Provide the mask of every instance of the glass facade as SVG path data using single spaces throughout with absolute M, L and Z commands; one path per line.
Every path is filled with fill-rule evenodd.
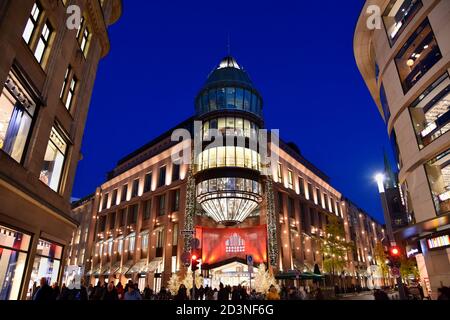
M 425 164 L 426 171 L 430 185 L 431 191 L 436 209 L 437 213 L 440 214 L 448 213 L 450 210 L 450 148 L 448 150 L 439 155 Z
M 391 46 L 392 46 L 422 6 L 421 0 L 391 0 L 386 9 L 383 15 L 383 19 L 388 37 L 389 42 Z
M 257 125 L 249 120 L 238 117 L 222 117 L 218 118 L 212 119 L 203 123 L 203 139 L 210 139 L 210 130 L 215 129 L 219 131 L 223 135 L 231 135 L 249 137 L 247 138 L 254 137 L 256 134 L 258 129 L 259 129 Z
M 202 95 L 197 100 L 196 104 L 197 108 L 197 112 L 199 115 L 218 110 L 223 110 L 228 109 L 245 111 L 253 113 L 259 116 L 262 116 L 262 102 L 258 95 L 249 90 L 237 87 L 226 87 L 222 88 L 216 88 L 204 91 Z
M 219 147 L 207 149 L 199 154 L 197 157 L 197 170 L 204 170 L 212 168 L 227 167 L 238 167 L 247 168 L 259 171 L 261 161 L 259 153 L 250 149 L 242 147 L 227 146 L 225 147 Z
M 30 279 L 28 286 L 28 293 L 30 298 L 34 295 L 36 287 L 39 283 L 41 278 L 46 278 L 48 284 L 50 285 L 58 281 L 60 270 L 63 247 L 55 243 L 50 242 L 46 240 L 39 239 L 35 258 L 33 263 L 33 267 Z
M 408 92 L 434 65 L 437 62 L 442 58 L 442 56 L 428 19 L 425 19 L 424 21 L 407 41 L 395 58 L 395 62 L 398 70 L 404 93 Z
M 0 225 L 0 300 L 18 300 L 20 297 L 20 291 L 26 266 L 26 263 L 31 240 L 31 236 L 10 228 Z
M 21 162 L 31 128 L 33 118 L 36 108 L 36 106 L 23 87 L 19 85 L 19 83 L 11 73 L 10 74 L 0 96 L 0 148 L 17 162 Z
M 449 110 L 450 106 L 450 78 L 447 72 L 445 73 L 419 96 L 410 107 L 411 117 L 420 149 L 423 148 L 450 130 L 450 114 Z
M 59 191 L 60 182 L 62 177 L 67 149 L 68 146 L 66 141 L 57 129 L 54 126 L 51 131 L 50 137 L 45 155 L 44 160 L 43 166 L 40 175 L 40 180 L 49 186 L 53 190 L 57 192 Z

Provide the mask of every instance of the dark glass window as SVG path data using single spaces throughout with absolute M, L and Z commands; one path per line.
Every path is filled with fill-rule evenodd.
M 226 89 L 224 88 L 221 88 L 217 89 L 217 108 L 220 109 L 224 109 L 226 105 Z
M 127 201 L 127 195 L 128 189 L 128 185 L 124 185 L 122 188 L 121 197 L 121 202 Z
M 408 40 L 402 48 L 395 58 L 396 64 L 402 85 L 404 93 L 408 92 L 434 65 L 438 61 L 443 57 L 438 46 L 430 25 L 428 19 L 425 20 Z
M 300 195 L 305 196 L 304 181 L 304 179 L 300 177 L 299 178 L 299 189 Z
M 178 189 L 172 192 L 172 212 L 175 212 L 179 211 L 180 194 L 180 190 Z
M 104 215 L 100 217 L 99 224 L 99 230 L 100 232 L 104 232 L 106 227 L 106 215 Z
M 126 209 L 122 209 L 119 211 L 120 217 L 120 222 L 119 220 L 120 225 L 119 226 L 121 227 L 125 225 L 126 223 Z
M 294 199 L 293 199 L 289 197 L 288 202 L 288 214 L 290 218 L 295 218 L 295 208 Z
M 114 189 L 112 193 L 111 206 L 112 207 L 116 205 L 117 203 L 117 199 L 118 189 Z
M 148 200 L 144 202 L 144 213 L 143 211 L 144 220 L 146 220 L 150 219 L 151 215 L 151 200 Z
M 237 88 L 236 91 L 236 108 L 241 110 L 243 109 L 243 105 L 244 91 L 242 88 Z
M 226 108 L 230 109 L 234 109 L 236 105 L 235 104 L 235 92 L 236 92 L 235 88 L 229 87 L 227 88 L 226 89 Z
M 316 223 L 314 215 L 314 210 L 310 208 L 309 210 L 310 214 L 310 218 L 311 226 L 314 226 L 315 228 L 316 224 Z
M 320 189 L 316 189 L 317 203 L 319 206 L 323 206 L 323 203 L 322 202 Z
M 164 216 L 166 212 L 165 203 L 165 195 L 160 195 L 158 198 L 158 215 L 160 216 Z
M 139 179 L 137 179 L 133 181 L 132 188 L 132 196 L 131 194 L 132 198 L 133 198 L 137 196 L 138 196 L 139 183 Z
M 108 200 L 109 196 L 109 193 L 107 193 L 103 195 L 102 210 L 108 209 L 107 208 Z
M 313 188 L 311 183 L 308 183 L 308 191 L 309 199 L 310 201 L 314 201 Z
M 411 117 L 419 145 L 420 150 L 450 130 L 450 79 L 447 72 L 445 73 L 423 92 L 412 104 L 410 108 Z
M 143 192 L 145 193 L 151 191 L 152 177 L 152 173 L 150 172 L 145 175 L 144 184 L 144 190 Z
M 390 45 L 392 46 L 422 6 L 422 2 L 419 0 L 391 0 L 385 11 L 383 15 L 383 19 L 384 23 Z
M 306 218 L 306 212 L 307 208 L 303 203 L 300 207 L 301 221 L 301 228 L 303 232 L 306 232 L 306 227 L 307 223 Z
M 135 224 L 137 222 L 138 210 L 138 205 L 133 205 L 129 207 L 129 211 L 128 218 L 130 224 Z
M 283 211 L 283 194 L 280 192 L 278 192 L 278 205 L 279 211 L 282 215 Z
M 244 90 L 244 104 L 243 109 L 246 111 L 250 111 L 251 96 L 251 92 L 247 90 Z
M 116 217 L 116 213 L 115 211 L 111 213 L 110 217 L 110 221 L 109 223 L 110 229 L 114 229 L 115 225 Z
M 216 101 L 216 90 L 214 89 L 209 91 L 209 101 L 210 111 L 213 111 L 217 109 Z
M 382 106 L 384 117 L 386 124 L 387 124 L 389 120 L 391 115 L 390 113 L 390 109 L 387 98 L 383 83 L 382 85 L 381 83 L 380 94 L 380 101 Z
M 166 181 L 166 167 L 164 166 L 159 169 L 158 186 L 159 187 L 161 187 L 165 185 Z
M 202 99 L 202 104 L 204 112 L 208 112 L 209 110 L 209 99 L 208 94 L 206 91 L 204 94 L 203 92 Z
M 172 171 L 172 183 L 179 180 L 180 178 L 180 165 L 178 164 L 173 164 Z

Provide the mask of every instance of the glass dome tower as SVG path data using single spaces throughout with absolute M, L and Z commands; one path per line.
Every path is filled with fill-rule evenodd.
M 262 199 L 260 156 L 256 142 L 257 132 L 263 126 L 262 111 L 262 98 L 253 85 L 248 75 L 232 56 L 226 56 L 211 73 L 196 99 L 196 112 L 198 120 L 202 122 L 202 132 L 203 140 L 202 151 L 196 158 L 196 166 L 195 175 L 197 200 L 208 215 L 217 222 L 227 225 L 233 225 L 243 222 L 258 206 Z

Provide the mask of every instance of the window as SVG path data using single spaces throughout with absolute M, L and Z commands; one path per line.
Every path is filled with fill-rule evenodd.
M 433 198 L 437 213 L 442 214 L 448 213 L 450 210 L 450 148 L 448 150 L 426 163 L 425 166 L 426 171 L 430 185 Z
M 383 19 L 389 42 L 391 46 L 393 45 L 406 27 L 414 17 L 419 10 L 422 6 L 422 2 L 419 0 L 391 0 L 386 9 L 383 15 Z
M 427 71 L 433 67 L 435 63 L 441 59 L 442 55 L 440 51 L 430 25 L 428 19 L 425 20 L 408 40 L 394 59 L 397 67 L 403 90 L 405 94 L 420 80 Z
M 283 182 L 282 175 L 282 170 L 281 163 L 278 163 L 277 168 L 277 174 L 278 182 L 281 183 Z
M 384 118 L 386 124 L 389 122 L 391 114 L 390 113 L 390 109 L 386 94 L 383 83 L 382 82 L 380 89 L 380 100 L 382 107 Z
M 415 131 L 418 140 L 419 148 L 423 148 L 450 130 L 450 79 L 448 73 L 446 73 L 438 79 L 419 96 L 412 104 L 410 108 L 411 117 Z
M 197 160 L 198 166 L 198 170 L 205 170 L 211 168 L 222 167 L 226 166 L 233 167 L 240 167 L 249 168 L 255 170 L 259 170 L 260 166 L 260 157 L 259 153 L 254 150 L 249 150 L 251 149 L 240 147 L 227 146 L 223 147 L 219 147 L 211 148 L 205 150 L 198 155 Z
M 323 206 L 321 195 L 320 189 L 317 188 L 316 191 L 316 202 L 314 202 L 318 205 Z
M 33 292 L 33 287 L 34 283 L 39 283 L 41 278 L 45 278 L 50 286 L 51 285 L 56 282 L 58 282 L 58 279 L 60 270 L 63 247 L 57 244 L 41 239 L 39 239 L 30 279 L 28 289 L 29 292 Z
M 112 207 L 116 205 L 117 205 L 117 199 L 118 189 L 114 189 L 112 193 L 111 206 Z
M 295 218 L 295 208 L 294 199 L 293 199 L 289 197 L 288 202 L 288 214 L 290 218 Z
M 128 185 L 126 184 L 122 187 L 121 196 L 121 202 L 123 202 L 127 201 Z
M 121 227 L 125 225 L 126 223 L 126 209 L 121 209 L 119 212 L 120 216 L 119 227 Z
M 112 231 L 114 229 L 116 220 L 116 212 L 112 212 L 110 216 L 109 227 Z
M 128 251 L 131 253 L 133 253 L 135 249 L 135 243 L 136 237 L 135 233 L 131 233 L 131 234 L 127 236 L 128 244 Z
M 63 172 L 66 155 L 68 147 L 68 143 L 60 131 L 53 127 L 51 131 L 50 137 L 44 158 L 44 162 L 41 171 L 40 176 L 40 180 L 49 186 L 53 190 L 56 192 L 60 192 L 60 184 Z
M 60 98 L 64 104 L 66 108 L 70 111 L 72 106 L 73 98 L 74 97 L 77 84 L 77 79 L 74 74 L 73 70 L 71 66 L 70 65 L 66 71 L 62 88 L 60 95 Z
M 149 235 L 148 231 L 141 233 L 141 258 L 143 258 L 147 257 L 148 249 L 149 239 Z
M 308 200 L 314 201 L 313 200 L 314 197 L 313 192 L 313 188 L 311 183 L 308 183 Z
M 179 211 L 180 195 L 180 190 L 178 189 L 172 192 L 172 212 L 176 212 Z
M 113 239 L 111 238 L 106 242 L 107 252 L 108 256 L 111 257 L 112 255 L 113 243 Z
M 50 36 L 52 32 L 52 28 L 50 24 L 46 22 L 43 27 L 41 34 L 40 34 L 36 49 L 34 53 L 34 55 L 38 62 L 41 63 L 43 62 L 44 54 L 45 54 L 49 44 Z
M 283 212 L 283 194 L 280 192 L 278 192 L 278 205 L 279 213 L 282 214 Z
M 89 47 L 90 35 L 90 31 L 87 25 L 87 21 L 86 20 L 83 16 L 80 25 L 80 27 L 77 33 L 77 37 L 80 47 L 80 48 L 83 53 L 84 57 L 87 57 L 87 55 Z
M 37 29 L 40 18 L 42 11 L 40 4 L 36 2 L 33 6 L 32 10 L 26 25 L 22 36 L 25 42 L 29 45 L 30 45 L 32 38 L 33 35 Z
M 138 205 L 132 205 L 129 209 L 129 214 L 128 216 L 129 224 L 136 224 L 137 220 L 138 212 Z
M 104 232 L 106 228 L 106 215 L 102 215 L 104 216 L 100 216 L 98 224 L 98 231 L 100 232 Z
M 36 105 L 27 92 L 20 84 L 12 72 L 10 72 L 0 97 L 0 149 L 2 150 L 17 162 L 21 163 L 31 129 L 32 123 L 36 108 Z
M 324 209 L 325 207 L 328 211 L 332 211 L 331 210 L 329 203 L 327 194 L 324 194 L 324 203 L 325 201 Z
M 107 209 L 108 201 L 109 194 L 107 193 L 103 195 L 102 204 L 102 210 L 103 210 Z
M 158 186 L 159 187 L 161 187 L 165 185 L 166 183 L 166 167 L 164 166 L 159 169 Z
M 300 177 L 299 177 L 298 181 L 299 185 L 299 189 L 300 195 L 305 196 L 305 194 L 304 179 Z
M 20 297 L 20 291 L 21 285 L 25 271 L 27 259 L 31 241 L 31 236 L 10 228 L 0 225 L 0 260 L 1 264 L 0 273 L 0 301 L 5 300 L 18 300 Z
M 306 218 L 306 213 L 307 207 L 303 204 L 302 203 L 300 207 L 301 221 L 301 228 L 303 232 L 306 232 L 306 227 L 307 223 Z
M 172 183 L 179 180 L 180 178 L 180 165 L 178 164 L 173 164 L 172 169 Z
M 293 174 L 291 170 L 288 170 L 288 187 L 291 189 L 293 189 Z
M 174 224 L 173 226 L 172 239 L 172 246 L 177 246 L 178 244 L 178 233 L 179 231 L 178 224 Z
M 165 214 L 165 195 L 160 195 L 158 198 L 158 216 L 164 216 Z
M 135 179 L 137 180 L 134 180 L 132 186 L 132 190 L 131 197 L 133 198 L 137 196 L 138 196 L 139 184 L 139 179 Z
M 147 193 L 147 192 L 151 191 L 152 181 L 152 173 L 150 172 L 145 175 L 144 182 L 144 188 L 143 193 Z
M 156 248 L 163 248 L 164 240 L 164 229 L 163 229 L 156 231 Z
M 143 213 L 143 219 L 146 220 L 150 219 L 151 215 L 151 200 L 148 200 L 144 202 Z

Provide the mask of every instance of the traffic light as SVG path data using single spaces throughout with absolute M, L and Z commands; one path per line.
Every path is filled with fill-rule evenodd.
M 199 269 L 198 264 L 199 264 L 199 260 L 197 256 L 194 253 L 191 257 L 191 270 L 194 272 Z
M 391 267 L 399 268 L 401 264 L 400 260 L 401 258 L 401 252 L 399 247 L 395 246 L 394 246 L 389 249 L 389 254 L 388 258 L 389 262 L 388 265 Z

